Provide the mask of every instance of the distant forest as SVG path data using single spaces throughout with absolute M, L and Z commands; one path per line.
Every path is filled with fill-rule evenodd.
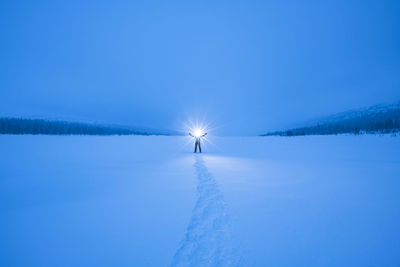
M 35 135 L 39 134 L 50 135 L 150 135 L 155 133 L 149 133 L 149 132 L 130 129 L 127 127 L 123 127 L 92 124 L 81 123 L 77 122 L 57 121 L 53 121 L 41 119 L 6 118 L 0 118 L 0 134 L 31 134 Z
M 366 114 L 362 114 L 356 117 L 348 118 L 342 118 L 332 121 L 321 122 L 311 126 L 302 127 L 279 131 L 270 132 L 262 135 L 263 136 L 274 136 L 272 135 L 289 136 L 314 135 L 324 135 L 347 134 L 375 134 L 400 133 L 400 109 L 395 109 L 393 110 L 383 111 L 378 113 Z

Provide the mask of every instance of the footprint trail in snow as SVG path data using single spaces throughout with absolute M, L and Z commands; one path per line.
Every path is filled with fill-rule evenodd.
M 194 166 L 197 176 L 198 184 L 197 189 L 198 199 L 192 212 L 192 216 L 183 240 L 180 247 L 175 254 L 172 262 L 172 266 L 233 266 L 237 265 L 236 257 L 233 251 L 230 235 L 230 228 L 225 203 L 216 181 L 208 170 L 201 155 L 196 155 Z

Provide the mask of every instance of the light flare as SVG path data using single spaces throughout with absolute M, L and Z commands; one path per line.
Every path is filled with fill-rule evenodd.
M 200 122 L 198 121 L 188 120 L 187 122 L 183 124 L 182 131 L 187 136 L 185 144 L 185 146 L 192 146 L 194 141 L 193 138 L 197 138 L 201 139 L 201 143 L 203 147 L 203 144 L 207 145 L 207 144 L 215 146 L 211 140 L 211 136 L 210 134 L 215 128 L 211 127 L 211 123 Z
M 198 138 L 202 136 L 203 134 L 203 133 L 200 129 L 196 129 L 195 131 L 194 129 L 193 135 Z

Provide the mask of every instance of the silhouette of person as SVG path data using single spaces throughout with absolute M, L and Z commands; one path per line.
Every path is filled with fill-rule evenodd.
M 198 148 L 200 153 L 202 153 L 201 148 L 200 142 L 201 138 L 207 135 L 207 133 L 195 132 L 194 134 L 190 133 L 188 134 L 191 136 L 195 138 L 195 149 L 194 153 L 197 153 L 197 148 Z

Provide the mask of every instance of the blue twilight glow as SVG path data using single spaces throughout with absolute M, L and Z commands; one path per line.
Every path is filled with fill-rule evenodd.
M 0 116 L 11 115 L 28 117 L 34 116 L 115 123 L 178 130 L 183 119 L 205 114 L 219 126 L 215 134 L 259 134 L 268 130 L 344 110 L 386 102 L 400 100 L 400 1 L 335 1 L 167 1 L 59 1 L 3 0 L 0 9 Z

